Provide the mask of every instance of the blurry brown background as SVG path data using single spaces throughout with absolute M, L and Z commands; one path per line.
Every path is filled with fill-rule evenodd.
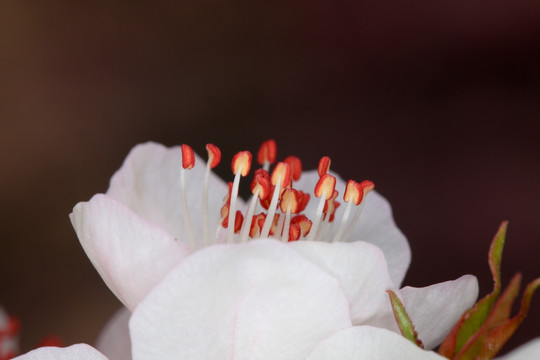
M 331 155 L 333 168 L 346 178 L 372 179 L 393 205 L 396 221 L 410 241 L 414 258 L 405 284 L 423 286 L 469 273 L 479 276 L 482 296 L 492 288 L 486 258 L 489 243 L 501 220 L 511 220 L 502 273 L 506 283 L 515 271 L 522 270 L 527 282 L 540 275 L 540 129 L 539 124 L 540 66 L 540 4 L 537 0 L 417 1 L 167 1 L 90 1 L 0 1 L 0 303 L 23 320 L 22 344 L 26 350 L 49 332 L 62 336 L 67 344 L 93 341 L 101 326 L 119 305 L 100 280 L 79 245 L 67 216 L 75 204 L 107 189 L 108 180 L 133 145 L 150 139 L 169 145 L 189 143 L 200 153 L 208 141 L 220 145 L 227 160 L 236 150 L 256 150 L 263 139 L 276 138 L 281 156 L 293 154 L 303 158 L 305 167 L 315 167 L 319 156 Z M 529 318 L 510 344 L 511 348 L 540 334 L 540 295 L 535 297 Z M 229 177 L 228 165 L 220 165 L 220 175 Z

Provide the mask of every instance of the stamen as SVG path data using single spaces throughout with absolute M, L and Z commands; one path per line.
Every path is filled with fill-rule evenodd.
M 271 188 L 271 182 L 269 174 L 263 169 L 256 170 L 254 178 L 251 185 L 252 195 L 253 193 L 248 209 L 246 213 L 246 219 L 251 219 L 255 211 L 256 207 L 257 200 L 265 200 L 269 197 Z M 250 231 L 252 226 L 248 221 L 245 221 L 242 228 L 240 235 L 240 242 L 246 242 L 248 239 L 248 231 Z
M 274 169 L 271 178 L 271 182 L 275 187 L 270 206 L 269 207 L 268 212 L 264 226 L 261 232 L 261 238 L 265 238 L 268 236 L 271 225 L 273 221 L 278 201 L 280 197 L 281 192 L 281 188 L 285 187 L 290 181 L 291 176 L 291 172 L 290 167 L 287 163 L 279 162 Z
M 232 170 L 235 175 L 231 196 L 231 198 L 228 223 L 231 224 L 233 221 L 232 217 L 236 214 L 236 203 L 238 195 L 240 176 L 245 177 L 249 172 L 251 166 L 252 154 L 248 151 L 241 151 L 236 154 L 233 158 L 231 166 Z M 228 227 L 227 238 L 227 243 L 231 244 L 233 242 L 235 230 L 233 227 Z
M 195 164 L 195 158 L 193 149 L 189 145 L 182 144 L 181 148 L 182 154 L 182 167 L 180 172 L 181 198 L 182 214 L 189 242 L 195 250 L 197 246 L 194 235 L 193 236 L 192 224 L 189 215 L 187 203 L 186 189 L 185 178 L 185 171 L 193 168 Z
M 288 242 L 290 224 L 291 218 L 291 213 L 297 213 L 298 207 L 298 195 L 296 189 L 285 189 L 282 195 L 282 199 L 280 204 L 280 208 L 282 212 L 286 214 L 285 217 L 283 229 L 282 234 L 282 242 Z
M 352 230 L 354 226 L 358 221 L 364 205 L 366 195 L 374 189 L 374 183 L 368 180 L 364 180 L 359 184 L 362 193 L 362 197 L 358 206 L 357 207 L 356 212 L 352 220 L 349 224 L 342 239 L 347 239 Z
M 315 214 L 314 221 L 310 235 L 309 240 L 315 240 L 317 233 L 323 210 L 326 200 L 330 199 L 333 195 L 335 190 L 336 178 L 329 174 L 324 174 L 319 180 L 316 185 L 315 190 L 315 196 L 321 198 Z
M 302 165 L 301 161 L 298 157 L 294 156 L 289 156 L 283 160 L 285 163 L 289 164 L 290 168 L 291 168 L 292 178 L 294 181 L 298 181 L 301 176 L 302 172 Z
M 277 148 L 275 140 L 271 139 L 264 142 L 263 143 L 260 148 L 257 155 L 257 160 L 260 165 L 263 166 L 263 169 L 268 172 L 270 165 L 276 161 L 277 152 Z
M 206 168 L 205 173 L 203 189 L 203 197 L 202 201 L 203 211 L 203 246 L 209 245 L 210 237 L 210 232 L 208 204 L 208 190 L 209 178 L 210 170 L 214 168 L 218 165 L 221 160 L 221 153 L 220 149 L 216 146 L 212 144 L 207 144 L 206 147 L 208 154 L 208 159 Z
M 331 160 L 328 156 L 325 156 L 321 158 L 318 166 L 318 173 L 320 177 L 321 177 L 326 174 L 327 174 L 330 168 Z

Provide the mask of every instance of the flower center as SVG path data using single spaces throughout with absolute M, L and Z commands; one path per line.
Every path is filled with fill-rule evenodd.
M 360 217 L 366 195 L 375 187 L 369 179 L 359 183 L 353 180 L 348 180 L 342 200 L 347 204 L 336 231 L 329 225 L 334 223 L 336 210 L 340 204 L 336 199 L 339 194 L 336 188 L 336 177 L 329 173 L 331 161 L 326 155 L 320 160 L 318 168 L 319 178 L 313 190 L 315 197 L 319 198 L 315 212 L 311 215 L 303 213 L 311 199 L 309 192 L 313 189 L 300 189 L 294 186 L 302 175 L 302 162 L 298 157 L 290 156 L 276 164 L 277 147 L 274 139 L 263 142 L 257 154 L 257 162 L 261 167 L 254 172 L 251 188 L 252 195 L 244 212 L 237 210 L 240 180 L 249 174 L 252 162 L 252 154 L 248 151 L 238 152 L 233 158 L 231 164 L 234 180 L 228 183 L 228 191 L 223 201 L 219 226 L 213 235 L 210 231 L 209 224 L 208 186 L 210 173 L 221 161 L 221 152 L 218 147 L 212 144 L 207 145 L 208 158 L 203 185 L 202 204 L 203 239 L 201 244 L 195 239 L 188 209 L 185 178 L 196 163 L 193 149 L 187 145 L 182 145 L 182 167 L 180 176 L 183 219 L 188 240 L 194 248 L 219 243 L 220 227 L 227 228 L 226 243 L 246 242 L 250 239 L 271 237 L 280 239 L 284 242 L 302 240 L 318 241 L 325 239 L 333 242 L 346 240 Z M 354 207 L 356 212 L 351 219 Z

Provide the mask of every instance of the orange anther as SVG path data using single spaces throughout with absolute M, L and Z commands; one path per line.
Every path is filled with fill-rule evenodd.
M 314 192 L 316 197 L 320 197 L 324 195 L 325 195 L 326 200 L 330 199 L 333 196 L 335 188 L 336 182 L 336 178 L 333 176 L 329 174 L 324 174 L 319 180 L 316 185 L 315 187 L 315 191 Z
M 221 153 L 220 149 L 216 146 L 212 144 L 206 144 L 206 149 L 208 153 L 208 156 L 211 170 L 212 169 L 214 168 L 220 163 L 221 159 Z
M 258 195 L 261 200 L 267 199 L 270 195 L 272 190 L 272 186 L 270 176 L 266 170 L 260 169 L 255 171 L 254 179 L 251 184 L 251 190 L 254 195 L 258 190 Z
M 181 145 L 182 157 L 182 167 L 185 169 L 191 169 L 194 167 L 195 163 L 195 158 L 193 149 L 188 145 L 183 144 Z
M 359 205 L 362 201 L 364 195 L 364 191 L 362 188 L 361 184 L 353 180 L 348 180 L 343 198 L 345 202 L 353 201 L 355 205 Z
M 320 159 L 318 167 L 318 173 L 321 178 L 325 173 L 326 175 L 330 168 L 331 160 L 328 156 L 327 156 L 325 156 Z
M 260 165 L 262 165 L 266 162 L 273 164 L 276 160 L 277 152 L 277 148 L 275 140 L 271 139 L 262 143 L 257 155 L 257 160 Z
M 283 213 L 290 211 L 290 213 L 297 213 L 298 211 L 298 207 L 299 203 L 298 198 L 298 194 L 296 190 L 294 189 L 286 189 L 282 194 L 282 196 L 280 204 L 280 208 Z
M 249 173 L 252 159 L 252 154 L 248 151 L 240 151 L 233 157 L 232 164 L 232 170 L 235 175 L 239 172 L 244 177 Z
M 305 193 L 302 191 L 298 190 L 298 207 L 297 212 L 299 213 L 303 211 L 306 207 L 309 202 L 310 198 L 310 194 L 306 193 Z
M 296 181 L 301 177 L 302 169 L 302 165 L 301 161 L 298 157 L 294 156 L 288 156 L 288 157 L 284 159 L 284 162 L 290 165 L 293 180 Z
M 364 196 L 368 193 L 373 190 L 375 186 L 373 182 L 369 180 L 365 180 L 361 182 L 360 185 L 362 187 L 364 194 Z
M 272 184 L 276 187 L 279 181 L 279 187 L 283 188 L 287 187 L 287 186 L 291 181 L 291 170 L 290 165 L 284 162 L 279 162 L 275 167 L 272 173 L 271 180 Z
M 304 215 L 297 215 L 291 219 L 291 226 L 296 225 L 300 226 L 301 231 L 301 235 L 305 237 L 309 232 L 311 230 L 312 222 Z

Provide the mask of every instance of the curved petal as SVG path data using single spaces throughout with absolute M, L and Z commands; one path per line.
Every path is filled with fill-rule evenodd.
M 125 204 L 142 217 L 164 229 L 175 238 L 184 240 L 186 232 L 182 212 L 181 199 L 180 176 L 182 155 L 180 146 L 168 148 L 160 144 L 149 142 L 134 147 L 125 160 L 122 167 L 112 176 L 107 194 Z M 199 156 L 195 155 L 195 167 L 185 173 L 187 201 L 194 234 L 197 239 L 201 239 L 203 235 L 202 212 L 202 195 L 206 162 L 202 160 Z M 228 192 L 227 184 L 212 172 L 210 172 L 208 202 L 209 200 L 209 225 L 213 232 L 219 223 L 222 200 Z
M 113 292 L 129 309 L 133 309 L 169 270 L 190 253 L 187 246 L 181 242 L 175 240 L 162 229 L 142 219 L 131 210 L 116 200 L 106 195 L 97 194 L 88 202 L 77 204 L 70 215 L 71 220 L 78 237 L 87 255 L 107 285 Z
M 131 351 L 131 343 L 128 325 L 131 314 L 126 308 L 122 308 L 112 317 L 101 332 L 96 343 L 96 349 L 97 349 L 106 356 L 115 360 L 132 360 Z
M 361 215 L 357 223 L 354 227 L 349 237 L 346 241 L 365 241 L 374 244 L 382 250 L 385 256 L 389 269 L 390 277 L 396 286 L 400 286 L 404 278 L 411 261 L 411 251 L 406 238 L 403 234 L 397 227 L 393 219 L 391 207 L 387 200 L 374 190 L 367 195 Z M 312 200 L 309 203 L 305 211 L 308 217 L 313 216 L 319 200 L 314 195 L 314 188 L 319 178 L 317 170 L 304 172 L 299 180 L 293 185 L 301 190 L 310 194 Z M 336 189 L 340 194 L 344 194 L 346 183 L 337 174 L 332 173 L 337 178 Z M 343 205 L 336 210 L 335 221 L 339 222 L 342 216 L 344 209 Z
M 496 358 L 499 360 L 536 360 L 540 359 L 540 338 L 536 338 L 521 346 L 504 356 Z
M 369 243 L 360 241 L 351 243 L 332 243 L 304 241 L 297 241 L 289 244 L 308 259 L 318 265 L 324 270 L 339 281 L 350 304 L 351 317 L 353 325 L 359 325 L 366 324 L 383 327 L 391 327 L 395 322 L 386 290 L 390 289 L 397 292 L 397 288 L 393 284 L 389 276 L 387 264 L 382 251 L 377 247 Z
M 167 275 L 135 310 L 130 321 L 130 328 L 133 344 L 133 356 L 134 360 L 158 359 L 162 360 L 175 359 L 258 359 L 295 360 L 304 358 L 317 342 L 344 328 L 351 326 L 347 301 L 337 281 L 286 245 L 274 240 L 258 240 L 243 244 L 214 246 L 199 251 L 186 259 Z
M 327 360 L 331 359 L 348 360 L 387 360 L 391 359 L 408 360 L 447 360 L 447 359 L 433 352 L 423 350 L 411 342 L 400 335 L 385 329 L 382 329 L 369 326 L 362 326 L 358 327 L 353 327 L 342 331 L 318 344 L 306 360 Z
M 418 333 L 419 338 L 427 349 L 431 349 L 440 344 L 464 312 L 472 306 L 473 306 L 478 296 L 479 289 L 476 277 L 469 275 L 465 275 L 456 280 L 445 282 L 422 288 L 407 287 L 401 288 L 401 293 L 405 307 Z
M 82 360 L 107 360 L 107 358 L 97 350 L 86 344 L 77 344 L 65 348 L 53 347 L 45 347 L 39 348 L 28 353 L 15 358 L 14 360 L 75 360 L 73 359 Z

